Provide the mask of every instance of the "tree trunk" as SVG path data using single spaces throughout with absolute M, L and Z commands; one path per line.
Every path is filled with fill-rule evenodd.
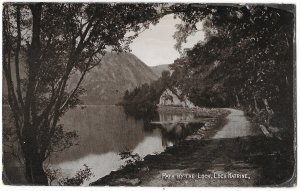
M 40 157 L 35 155 L 36 154 L 31 154 L 29 157 L 29 153 L 25 158 L 26 177 L 28 184 L 33 185 L 48 185 L 48 181 L 47 176 L 43 168 L 43 161 Z
M 236 101 L 236 106 L 239 107 L 240 107 L 240 103 L 239 98 L 237 94 L 235 87 L 234 90 Z
M 257 103 L 256 96 L 254 96 L 254 104 L 256 112 L 259 112 L 259 109 Z
M 28 81 L 24 107 L 23 137 L 24 137 L 23 151 L 25 160 L 26 177 L 28 184 L 35 185 L 48 185 L 48 182 L 46 174 L 43 168 L 43 163 L 44 159 L 42 154 L 39 148 L 41 144 L 37 141 L 38 133 L 38 127 L 36 123 L 37 111 L 36 107 L 35 86 L 37 82 L 37 74 L 39 70 L 41 64 L 40 60 L 41 54 L 40 55 L 41 44 L 40 40 L 41 26 L 42 3 L 38 3 L 34 4 L 28 4 L 31 10 L 32 16 L 32 41 L 28 51 Z
M 267 112 L 267 120 L 266 118 L 267 122 L 267 127 L 271 126 L 270 125 L 270 122 L 273 115 L 273 111 L 269 106 L 268 100 L 267 99 L 263 99 L 264 104 Z
M 22 147 L 23 152 L 25 160 L 26 179 L 27 179 L 29 185 L 48 185 L 48 180 L 45 172 L 43 168 L 44 155 L 45 154 L 41 152 L 40 146 L 41 146 L 39 142 L 37 140 L 37 132 L 36 129 L 38 128 L 32 125 L 28 125 L 30 126 L 24 126 L 23 136 L 24 138 L 24 143 Z

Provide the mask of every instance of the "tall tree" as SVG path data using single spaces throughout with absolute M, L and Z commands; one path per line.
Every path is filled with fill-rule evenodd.
M 100 63 L 102 57 L 107 49 L 123 51 L 140 30 L 148 27 L 150 23 L 156 23 L 159 17 L 155 5 L 149 4 L 86 4 L 80 3 L 76 4 L 58 3 L 54 4 L 48 3 L 16 4 L 5 3 L 3 10 L 3 69 L 7 83 L 8 101 L 13 116 L 16 132 L 25 162 L 26 170 L 26 178 L 30 184 L 46 185 L 48 181 L 43 166 L 43 161 L 48 157 L 50 153 L 62 147 L 59 143 L 74 136 L 63 131 L 63 127 L 59 124 L 59 120 L 67 110 L 77 105 L 80 101 L 78 96 L 84 91 L 80 85 L 86 73 Z M 71 75 L 76 72 L 81 75 L 76 85 L 71 86 L 67 83 Z M 25 76 L 21 78 L 20 71 L 20 66 L 25 67 Z M 15 67 L 11 67 L 14 62 Z
M 293 83 L 294 43 L 295 17 L 293 5 L 283 5 L 281 6 L 273 5 L 220 6 L 210 5 L 208 6 L 200 6 L 194 5 L 186 12 L 179 11 L 175 14 L 185 22 L 187 26 L 178 28 L 184 32 L 190 34 L 197 29 L 195 24 L 200 21 L 204 21 L 204 31 L 206 31 L 206 41 L 198 44 L 192 49 L 186 52 L 186 56 L 194 73 L 191 77 L 196 81 L 201 81 L 198 87 L 196 83 L 191 89 L 194 100 L 200 100 L 204 98 L 204 102 L 198 104 L 202 104 L 213 101 L 212 97 L 216 97 L 215 101 L 212 106 L 220 106 L 219 99 L 228 106 L 232 106 L 241 104 L 244 108 L 255 108 L 255 110 L 264 110 L 268 113 L 267 118 L 274 112 L 276 116 L 271 124 L 269 119 L 266 119 L 266 125 L 273 125 L 284 127 L 290 132 L 294 132 L 293 111 Z M 189 35 L 181 35 L 178 41 L 182 41 Z M 180 10 L 180 6 L 175 5 L 173 10 Z M 201 85 L 205 82 L 204 86 Z

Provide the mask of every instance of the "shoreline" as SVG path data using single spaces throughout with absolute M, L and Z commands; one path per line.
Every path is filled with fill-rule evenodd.
M 226 122 L 226 117 L 230 112 L 225 109 L 220 109 L 212 108 L 214 109 L 204 108 L 195 108 L 191 109 L 187 108 L 172 107 L 168 106 L 164 106 L 162 107 L 158 107 L 158 112 L 176 113 L 189 112 L 194 113 L 198 116 L 204 116 L 208 118 L 204 121 L 204 125 L 196 129 L 196 130 L 179 142 L 171 147 L 167 147 L 164 152 L 156 155 L 149 155 L 145 156 L 143 160 L 137 161 L 133 164 L 128 165 L 121 169 L 115 171 L 109 172 L 111 173 L 99 179 L 96 181 L 89 184 L 95 186 L 103 186 L 107 185 L 112 186 L 136 186 L 148 181 L 146 177 L 150 170 L 155 173 L 164 168 L 162 161 L 167 160 L 168 156 L 175 152 L 179 153 L 184 151 L 187 147 L 191 148 L 194 146 L 188 144 L 192 144 L 194 142 L 198 142 L 214 135 Z
M 147 186 L 172 187 L 176 186 L 183 187 L 204 187 L 233 186 L 246 187 L 269 186 L 273 187 L 280 186 L 286 186 L 290 187 L 295 185 L 295 166 L 292 149 L 287 149 L 282 141 L 274 138 L 269 138 L 264 135 L 257 126 L 247 122 L 241 110 L 228 109 L 230 114 L 219 111 L 219 115 L 214 118 L 210 121 L 180 142 L 171 147 L 167 147 L 165 151 L 156 155 L 147 155 L 143 160 L 127 166 L 116 171 L 112 171 L 109 175 L 105 176 L 90 184 L 90 186 Z M 247 135 L 237 131 L 232 132 L 236 128 L 247 128 Z M 210 114 L 214 113 L 206 110 L 206 114 Z M 204 113 L 198 112 L 199 115 Z M 212 110 L 215 112 L 219 110 Z

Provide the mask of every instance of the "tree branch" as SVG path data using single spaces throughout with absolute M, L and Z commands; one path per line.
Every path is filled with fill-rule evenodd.
M 20 73 L 19 66 L 19 55 L 21 43 L 21 38 L 20 21 L 20 6 L 18 3 L 17 7 L 17 11 L 16 15 L 17 19 L 17 44 L 15 52 L 15 64 L 16 76 L 17 86 L 16 88 L 19 102 L 23 110 L 24 108 L 24 104 L 21 91 Z
M 76 86 L 65 101 L 61 106 L 59 109 L 61 111 L 66 107 L 70 100 L 75 94 L 79 87 L 81 83 L 84 78 L 85 75 L 89 68 L 88 66 L 88 64 L 82 73 L 80 78 L 76 85 Z
M 14 85 L 13 85 L 10 73 L 11 73 L 10 69 L 11 68 L 6 66 L 5 57 L 6 54 L 4 52 L 3 61 L 3 68 L 6 79 L 8 91 L 8 101 L 15 120 L 14 119 L 17 132 L 17 135 L 19 139 L 21 144 L 23 143 L 23 139 L 21 135 L 21 127 L 19 123 L 20 123 L 19 114 L 20 113 L 19 108 L 14 90 Z M 10 62 L 10 53 L 8 53 L 8 62 Z M 10 65 L 9 63 L 8 65 Z

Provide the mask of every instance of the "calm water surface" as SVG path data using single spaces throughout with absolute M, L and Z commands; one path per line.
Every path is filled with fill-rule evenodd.
M 65 130 L 77 131 L 78 136 L 78 144 L 71 147 L 61 152 L 53 153 L 50 158 L 43 163 L 47 168 L 54 169 L 60 169 L 61 174 L 57 175 L 63 177 L 72 177 L 81 169 L 86 165 L 91 169 L 93 175 L 89 180 L 84 182 L 84 185 L 87 185 L 110 173 L 112 171 L 120 169 L 125 163 L 126 159 L 121 160 L 120 152 L 129 151 L 133 154 L 137 154 L 142 158 L 150 154 L 157 154 L 163 152 L 167 147 L 172 146 L 186 135 L 185 131 L 191 128 L 184 128 L 173 123 L 175 121 L 183 120 L 187 121 L 195 118 L 193 114 L 174 114 L 158 113 L 157 119 L 153 120 L 154 124 L 140 120 L 134 118 L 125 114 L 123 107 L 108 105 L 106 106 L 81 106 L 67 112 L 60 122 L 64 125 Z M 7 169 L 7 177 L 21 183 L 25 181 L 16 170 L 21 170 L 20 166 L 13 160 L 7 159 L 5 162 Z
M 78 170 L 83 169 L 85 164 L 90 168 L 94 176 L 91 177 L 90 180 L 85 182 L 86 185 L 110 173 L 111 171 L 119 169 L 123 165 L 125 165 L 125 160 L 121 160 L 119 153 L 125 151 L 130 151 L 137 154 L 142 157 L 144 157 L 149 154 L 157 154 L 164 151 L 166 147 L 171 146 L 175 143 L 176 139 L 180 139 L 180 136 L 175 137 L 170 135 L 170 128 L 159 128 L 159 126 L 150 128 L 145 128 L 144 120 L 137 120 L 134 118 L 125 114 L 123 107 L 115 106 L 88 106 L 86 107 L 79 107 L 68 112 L 61 121 L 66 129 L 67 130 L 76 130 L 79 136 L 79 144 L 53 156 L 50 158 L 49 167 L 55 169 L 60 168 L 63 173 L 63 176 L 73 176 Z M 190 119 L 194 117 L 192 114 L 173 115 L 160 113 L 158 121 L 171 121 L 183 119 Z

